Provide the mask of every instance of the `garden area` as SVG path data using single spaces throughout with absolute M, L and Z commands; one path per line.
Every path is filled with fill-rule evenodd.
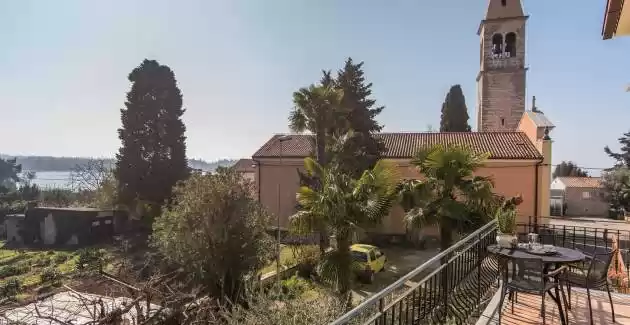
M 74 278 L 77 273 L 85 269 L 96 261 L 104 261 L 104 269 L 113 269 L 113 256 L 109 249 L 97 248 L 87 248 L 76 250 L 44 249 L 13 249 L 5 247 L 3 242 L 0 242 L 0 301 L 12 300 L 18 303 L 30 300 L 40 294 L 48 292 L 59 287 L 64 283 Z

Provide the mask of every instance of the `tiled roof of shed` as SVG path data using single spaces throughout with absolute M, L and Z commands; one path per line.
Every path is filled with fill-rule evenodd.
M 388 158 L 411 158 L 419 148 L 426 148 L 436 144 L 454 144 L 466 146 L 478 153 L 490 153 L 490 159 L 542 159 L 541 154 L 525 134 L 521 132 L 446 132 L 442 133 L 429 132 L 425 133 L 382 133 L 375 135 L 382 140 L 387 150 L 384 156 Z M 282 141 L 282 157 L 306 157 L 312 153 L 314 146 L 313 135 L 291 135 L 290 139 Z M 253 158 L 280 157 L 280 144 L 279 137 L 284 135 L 274 135 L 252 156 Z

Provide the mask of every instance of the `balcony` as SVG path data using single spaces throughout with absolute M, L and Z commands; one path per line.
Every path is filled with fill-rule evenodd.
M 512 312 L 510 303 L 506 302 L 502 309 L 502 325 L 518 325 L 525 324 L 529 325 L 542 324 L 542 319 L 540 315 L 541 298 L 537 296 L 519 294 L 518 301 L 514 306 L 514 311 Z M 569 324 L 575 325 L 590 324 L 589 311 L 587 301 L 587 295 L 585 291 L 579 288 L 573 288 L 571 302 L 573 307 L 569 312 Z M 606 292 L 598 291 L 591 291 L 591 300 L 593 311 L 593 319 L 595 324 L 612 324 L 611 310 Z M 630 296 L 623 294 L 616 294 L 615 292 L 612 296 L 615 310 L 616 324 L 630 324 Z M 499 324 L 497 310 L 500 295 L 496 294 L 492 301 L 483 313 L 477 322 L 478 325 L 495 324 Z M 546 311 L 546 323 L 551 325 L 560 324 L 559 313 L 553 301 L 548 296 L 545 305 L 549 307 Z
M 492 221 L 417 268 L 383 290 L 369 298 L 331 324 L 333 325 L 352 324 L 498 324 L 499 281 L 498 262 L 495 256 L 487 253 L 487 247 L 496 243 L 496 221 Z M 529 232 L 538 233 L 542 243 L 576 249 L 589 253 L 610 249 L 616 244 L 620 251 L 621 261 L 612 265 L 613 269 L 609 274 L 614 288 L 613 299 L 617 324 L 630 324 L 630 295 L 626 295 L 629 280 L 628 269 L 630 238 L 630 230 L 612 230 L 600 228 L 557 225 L 549 218 L 530 218 L 529 222 L 518 225 L 518 235 L 524 239 Z M 502 308 L 502 324 L 540 324 L 540 298 L 520 294 L 513 313 L 507 297 Z M 589 319 L 586 290 L 572 287 L 572 308 L 569 312 L 569 324 L 589 324 Z M 591 290 L 594 322 L 604 324 L 612 323 L 607 293 Z M 558 313 L 549 302 L 546 312 L 547 324 L 560 324 Z M 432 270 L 419 283 L 408 280 Z

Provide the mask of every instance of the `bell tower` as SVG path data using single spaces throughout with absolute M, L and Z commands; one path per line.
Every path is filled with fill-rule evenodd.
M 477 131 L 483 132 L 490 131 L 515 131 L 525 110 L 526 92 L 525 41 L 527 16 L 524 15 L 521 0 L 489 0 L 485 17 L 481 22 L 478 31 L 480 38 L 480 68 L 477 78 Z

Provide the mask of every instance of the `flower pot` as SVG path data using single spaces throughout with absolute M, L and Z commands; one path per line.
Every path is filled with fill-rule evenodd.
M 513 248 L 517 246 L 518 240 L 516 236 L 511 234 L 498 234 L 496 238 L 498 246 L 504 248 Z

